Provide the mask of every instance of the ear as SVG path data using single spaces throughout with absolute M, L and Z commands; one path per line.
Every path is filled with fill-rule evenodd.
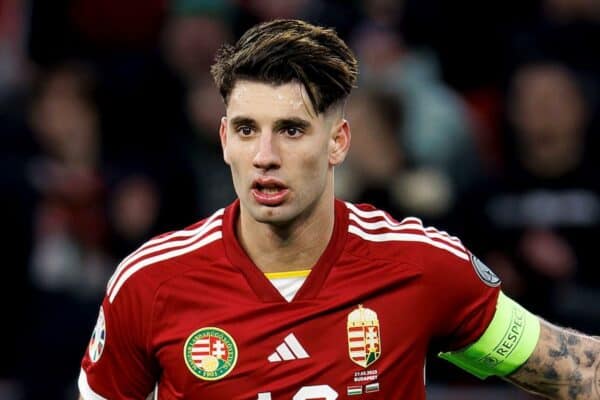
M 351 138 L 351 133 L 349 123 L 345 118 L 335 124 L 334 126 L 331 135 L 329 154 L 329 162 L 331 166 L 337 166 L 343 162 L 350 148 Z
M 225 163 L 229 165 L 229 161 L 227 153 L 227 117 L 222 117 L 221 120 L 219 129 L 219 133 L 223 156 Z

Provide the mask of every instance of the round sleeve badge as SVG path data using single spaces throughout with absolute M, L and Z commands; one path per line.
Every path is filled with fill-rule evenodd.
M 500 278 L 488 267 L 481 261 L 475 255 L 471 254 L 471 258 L 473 267 L 474 267 L 475 271 L 481 280 L 487 285 L 493 287 L 499 286 L 501 282 Z
M 184 360 L 189 370 L 198 378 L 209 381 L 222 379 L 232 371 L 237 362 L 238 354 L 236 343 L 230 334 L 221 329 L 213 327 L 205 327 L 196 331 L 189 336 L 184 345 Z
M 88 347 L 88 354 L 91 361 L 95 363 L 99 360 L 102 354 L 105 344 L 106 338 L 106 334 L 105 319 L 102 306 L 100 308 L 98 318 L 92 335 Z

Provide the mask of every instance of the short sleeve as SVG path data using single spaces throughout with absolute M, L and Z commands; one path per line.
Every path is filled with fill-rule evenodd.
M 480 260 L 468 250 L 463 247 L 464 251 L 451 253 L 440 251 L 433 251 L 429 253 L 424 261 L 426 265 L 424 277 L 427 302 L 432 318 L 433 335 L 444 351 L 455 350 L 466 346 L 476 341 L 484 332 L 490 323 L 495 313 L 497 301 L 500 290 L 500 279 Z
M 148 305 L 144 303 L 143 296 L 127 290 L 122 290 L 112 303 L 105 297 L 99 311 L 98 318 L 89 343 L 82 360 L 78 386 L 83 399 L 144 399 L 153 390 L 156 382 L 156 370 L 148 350 L 147 341 L 151 318 Z

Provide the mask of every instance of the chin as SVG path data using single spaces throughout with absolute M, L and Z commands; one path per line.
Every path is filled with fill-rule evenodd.
M 277 225 L 284 225 L 291 222 L 294 218 L 292 213 L 288 210 L 284 210 L 284 206 L 271 207 L 263 206 L 258 206 L 253 215 L 254 219 L 261 223 Z

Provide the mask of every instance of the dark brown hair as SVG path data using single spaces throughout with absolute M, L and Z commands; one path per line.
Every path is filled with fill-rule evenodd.
M 223 45 L 217 53 L 211 72 L 215 82 L 226 104 L 237 80 L 244 79 L 279 85 L 296 81 L 302 83 L 307 91 L 313 108 L 319 113 L 326 111 L 333 105 L 341 103 L 345 100 L 356 83 L 358 72 L 357 60 L 349 48 L 333 29 L 316 26 L 300 20 L 291 20 L 280 19 L 258 24 L 245 32 L 235 45 Z

